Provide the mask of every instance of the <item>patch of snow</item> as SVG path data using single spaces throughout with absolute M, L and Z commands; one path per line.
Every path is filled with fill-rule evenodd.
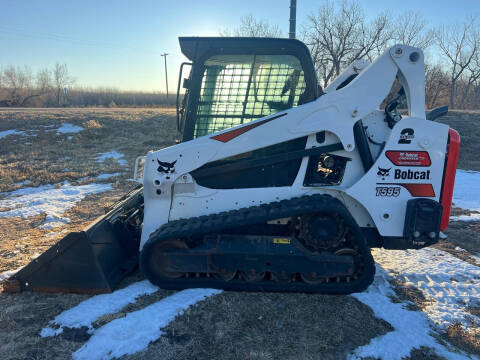
M 66 229 L 61 230 L 63 231 L 55 232 L 51 232 L 47 234 L 47 236 L 52 237 L 54 237 L 58 235 L 62 235 L 68 232 L 67 231 Z
M 63 328 L 57 328 L 57 329 L 49 327 L 45 327 L 47 328 L 43 328 L 40 335 L 42 336 L 40 337 L 49 337 L 56 336 L 62 333 L 63 332 Z
M 400 274 L 399 279 L 404 281 L 407 285 L 411 285 L 421 290 L 427 300 L 431 300 L 423 310 L 430 320 L 440 328 L 444 328 L 456 321 L 466 326 L 469 324 L 469 319 L 473 317 L 480 322 L 480 318 L 474 316 L 465 310 L 467 305 L 480 298 L 480 268 L 457 258 L 449 253 L 433 248 L 426 248 L 421 250 L 391 250 L 377 249 L 373 251 L 375 259 L 385 270 L 393 274 Z
M 0 208 L 5 208 L 9 210 L 0 212 L 0 217 L 20 217 L 25 218 L 38 215 L 45 213 L 47 215 L 46 222 L 42 225 L 46 228 L 52 228 L 64 224 L 69 221 L 61 215 L 74 206 L 79 201 L 83 199 L 86 195 L 101 193 L 112 189 L 112 184 L 98 184 L 94 183 L 85 185 L 77 186 L 70 185 L 67 181 L 63 183 L 55 185 L 45 185 L 35 188 L 30 187 L 16 190 L 8 193 L 8 198 L 0 200 Z
M 480 221 L 480 213 L 472 213 L 469 215 L 464 215 L 454 216 L 450 216 L 450 221 L 467 221 L 465 222 L 472 221 Z
M 118 172 L 116 173 L 106 174 L 106 173 L 98 175 L 96 178 L 96 179 L 101 180 L 108 179 L 114 177 L 120 176 L 122 174 Z
M 47 214 L 43 224 L 39 227 L 42 228 L 47 229 L 51 229 L 62 226 L 69 223 L 71 219 L 64 217 L 63 217 L 53 214 Z
M 97 157 L 97 162 L 103 162 L 107 159 L 113 158 L 113 159 L 117 160 L 118 163 L 123 166 L 127 165 L 127 161 L 124 159 L 124 154 L 119 153 L 116 151 L 108 151 L 110 152 L 100 153 Z
M 478 191 L 480 182 L 480 172 L 474 171 L 457 169 L 456 173 L 455 184 L 454 189 L 453 202 L 456 206 L 465 209 L 480 211 L 480 191 Z M 477 191 L 473 190 L 477 188 Z
M 49 184 L 47 185 L 41 185 L 37 187 L 28 187 L 19 189 L 5 193 L 1 193 L 3 194 L 7 194 L 11 197 L 16 197 L 20 196 L 36 194 L 41 193 L 47 190 L 52 189 L 56 186 L 54 185 Z
M 14 129 L 10 130 L 2 131 L 0 133 L 0 139 L 10 135 L 23 135 L 26 133 L 23 131 L 18 131 Z
M 0 274 L 0 283 L 5 280 L 9 278 L 14 275 L 24 267 L 25 266 L 22 266 L 14 270 L 12 270 L 6 271 Z
M 426 346 L 434 349 L 438 354 L 454 360 L 459 359 L 467 359 L 466 356 L 451 352 L 446 348 L 438 343 L 430 334 L 431 329 L 429 321 L 427 317 L 423 312 L 417 311 L 410 311 L 405 308 L 405 303 L 392 303 L 390 298 L 394 293 L 389 283 L 390 276 L 378 263 L 374 283 L 364 292 L 352 295 L 363 303 L 372 308 L 376 317 L 382 318 L 393 326 L 395 330 L 384 335 L 371 340 L 369 344 L 360 347 L 354 350 L 353 354 L 350 354 L 349 359 L 362 359 L 367 357 L 378 358 L 384 360 L 397 360 L 408 356 L 412 349 Z
M 78 182 L 82 182 L 87 180 L 90 178 L 87 176 L 80 178 L 76 180 Z
M 78 133 L 79 132 L 85 129 L 84 128 L 79 126 L 78 126 L 68 123 L 63 123 L 57 130 L 57 135 L 62 134 Z
M 59 329 L 68 328 L 79 328 L 85 326 L 92 330 L 92 323 L 99 318 L 105 315 L 115 313 L 119 311 L 128 304 L 133 303 L 141 296 L 145 295 L 149 295 L 157 291 L 159 288 L 151 284 L 148 280 L 138 282 L 134 283 L 123 289 L 117 290 L 110 294 L 103 294 L 94 296 L 84 301 L 72 308 L 63 312 L 57 316 L 49 324 L 53 326 L 59 327 Z M 41 332 L 42 337 L 54 336 L 59 334 L 58 330 L 51 327 L 44 327 Z
M 478 255 L 470 255 L 470 257 L 479 267 L 480 265 L 480 254 L 476 254 Z
M 31 183 L 29 180 L 23 180 L 25 181 L 15 183 L 12 185 L 21 186 L 27 185 Z
M 142 309 L 128 314 L 123 318 L 116 319 L 108 323 L 94 332 L 91 338 L 82 347 L 72 354 L 73 360 L 80 360 L 87 359 L 89 360 L 118 358 L 124 355 L 131 354 L 144 350 L 150 343 L 156 340 L 164 333 L 160 329 L 164 327 L 178 315 L 182 314 L 188 307 L 210 296 L 221 293 L 221 290 L 209 289 L 188 289 L 176 293 Z

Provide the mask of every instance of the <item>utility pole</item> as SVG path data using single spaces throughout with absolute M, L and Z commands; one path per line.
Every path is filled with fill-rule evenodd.
M 295 39 L 296 35 L 296 5 L 297 1 L 295 0 L 290 0 L 290 18 L 289 22 L 290 22 L 289 34 L 289 38 L 291 39 Z
M 165 53 L 160 55 L 163 57 L 164 57 L 165 65 L 165 69 L 166 85 L 166 91 L 167 101 L 168 99 L 168 95 L 169 97 L 168 90 L 168 82 L 167 67 L 166 58 L 168 54 L 169 53 Z

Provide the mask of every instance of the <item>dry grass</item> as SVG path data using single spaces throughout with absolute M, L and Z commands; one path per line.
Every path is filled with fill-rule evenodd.
M 473 265 L 478 266 L 477 262 L 470 255 L 480 253 L 480 222 L 463 222 L 451 221 L 448 228 L 445 232 L 448 237 L 446 240 L 440 240 L 439 243 L 433 246 L 434 247 L 444 251 L 448 252 L 456 257 Z M 468 251 L 463 251 L 456 248 L 458 247 Z
M 178 317 L 165 328 L 166 335 L 150 346 L 145 352 L 125 359 L 151 359 L 155 357 L 165 359 L 337 359 L 343 358 L 356 347 L 367 344 L 372 338 L 393 330 L 387 322 L 375 318 L 371 309 L 352 297 L 297 294 L 257 293 L 243 293 L 225 292 L 187 310 L 182 316 Z
M 459 323 L 455 323 L 450 325 L 442 335 L 442 338 L 457 348 L 469 354 L 480 355 L 480 326 L 477 324 L 473 324 L 467 328 Z
M 480 141 L 478 140 L 480 137 L 480 113 L 471 111 L 450 111 L 447 115 L 440 118 L 436 121 L 447 124 L 458 131 L 461 137 L 460 155 L 459 158 L 458 167 L 462 169 L 480 171 L 480 157 L 477 155 L 480 154 Z
M 473 315 L 479 317 L 480 319 L 480 299 L 477 301 L 479 301 L 478 304 L 469 305 L 467 308 L 467 311 Z
M 68 340 L 61 338 L 41 338 L 39 334 L 42 328 L 60 312 L 74 306 L 88 297 L 84 295 L 62 294 L 40 294 L 24 293 L 7 295 L 0 293 L 0 358 L 7 360 L 33 359 L 37 360 L 44 359 L 71 359 L 71 353 L 80 346 L 74 339 Z
M 137 156 L 144 155 L 148 150 L 160 148 L 174 143 L 176 134 L 173 109 L 53 109 L 0 109 L 0 131 L 14 129 L 20 131 L 24 131 L 26 135 L 13 135 L 0 139 L 0 193 L 23 187 L 19 183 L 26 180 L 30 181 L 29 186 L 58 183 L 66 180 L 75 185 L 85 184 L 91 182 L 113 182 L 114 191 L 88 196 L 65 214 L 72 220 L 68 226 L 57 228 L 55 232 L 80 230 L 97 217 L 104 213 L 104 209 L 111 205 L 134 185 L 125 179 L 132 177 L 134 161 Z M 42 216 L 27 219 L 13 218 L 0 218 L 0 229 L 3 229 L 0 245 L 0 272 L 15 269 L 30 262 L 31 257 L 42 252 L 61 238 L 65 234 L 54 234 L 50 231 L 37 227 L 43 220 Z M 114 150 L 124 154 L 129 166 L 122 166 L 112 158 L 100 164 L 96 159 L 99 153 L 108 152 Z M 79 133 L 57 135 L 56 130 L 64 122 L 85 128 Z M 123 173 L 120 177 L 104 180 L 92 179 L 102 173 L 115 173 Z
M 50 320 L 63 311 L 71 308 L 89 297 L 89 295 L 65 294 L 28 293 L 8 294 L 0 293 L 0 359 L 5 360 L 57 360 L 70 359 L 72 353 L 82 346 L 91 336 L 87 332 L 87 328 L 73 329 L 64 329 L 63 333 L 56 337 L 41 338 L 39 334 L 43 327 L 47 326 Z M 93 326 L 98 327 L 133 310 L 129 305 L 116 314 L 105 316 L 97 321 Z M 123 280 L 120 287 L 124 287 L 133 282 L 139 280 L 139 274 L 137 273 Z M 168 291 L 159 290 L 151 297 L 157 301 L 172 293 Z
M 306 359 L 342 359 L 355 347 L 367 344 L 371 339 L 392 330 L 389 324 L 374 317 L 372 310 L 352 297 L 295 294 L 247 293 L 225 292 L 190 308 L 164 329 L 165 335 L 149 346 L 146 351 L 121 358 L 134 360 L 153 359 Z M 39 334 L 42 328 L 59 313 L 74 306 L 89 296 L 84 295 L 64 294 L 41 294 L 23 293 L 10 295 L 0 294 L 0 359 L 5 360 L 33 359 L 40 360 L 54 360 L 67 359 L 90 338 L 87 329 L 67 329 L 59 336 L 51 338 L 40 338 Z M 115 314 L 102 317 L 93 326 L 98 327 L 170 295 L 170 291 L 160 290 L 150 296 L 141 298 L 137 303 L 129 305 Z M 139 279 L 137 274 L 123 281 L 123 286 Z
M 342 359 L 354 348 L 366 344 L 373 338 L 392 330 L 390 325 L 374 316 L 372 310 L 352 297 L 295 294 L 245 293 L 225 292 L 189 309 L 164 329 L 166 334 L 142 352 L 124 359 L 245 359 Z M 67 180 L 74 184 L 85 184 L 101 173 L 123 172 L 122 176 L 114 180 L 114 190 L 107 193 L 88 196 L 65 214 L 72 220 L 68 226 L 54 231 L 79 229 L 98 216 L 133 185 L 125 180 L 130 177 L 135 157 L 150 150 L 173 144 L 176 136 L 173 110 L 169 109 L 0 109 L 0 131 L 12 129 L 25 131 L 26 135 L 15 135 L 0 139 L 0 192 L 13 190 L 22 186 L 14 184 L 27 180 L 34 186 L 57 183 Z M 53 338 L 39 338 L 39 331 L 58 314 L 88 297 L 83 295 L 61 294 L 57 295 L 24 293 L 11 295 L 0 293 L 0 359 L 66 359 L 89 338 L 86 329 L 66 330 L 61 336 Z M 29 219 L 0 218 L 2 237 L 0 244 L 0 272 L 16 268 L 29 262 L 31 257 L 57 241 L 62 235 L 47 236 L 48 231 L 37 227 L 44 219 L 40 216 Z M 441 120 L 457 128 L 462 136 L 461 168 L 480 170 L 479 145 L 475 140 L 480 134 L 475 122 L 478 116 L 454 113 Z M 453 223 L 448 231 L 450 243 L 443 242 L 439 246 L 452 253 L 457 245 L 471 251 L 478 251 L 478 223 L 458 224 Z M 455 325 L 444 336 L 445 340 L 466 351 L 478 354 L 478 336 Z M 168 296 L 173 292 L 160 290 L 154 294 L 142 298 L 118 312 L 98 319 L 94 326 L 98 327 Z M 394 286 L 397 301 L 408 301 L 412 309 L 419 310 L 428 303 L 419 290 L 398 282 Z M 114 160 L 100 164 L 95 159 L 98 154 L 113 150 L 124 154 L 128 164 L 127 169 Z M 408 358 L 414 360 L 441 359 L 431 348 L 414 349 Z M 85 127 L 81 133 L 57 135 L 55 130 L 63 122 Z M 140 280 L 142 276 L 137 272 L 122 282 L 121 286 Z M 470 306 L 470 311 L 474 316 L 480 312 L 479 308 Z
M 403 302 L 407 303 L 406 308 L 411 311 L 420 311 L 426 307 L 427 305 L 431 303 L 424 295 L 422 291 L 415 287 L 407 284 L 398 279 L 393 279 L 390 283 L 395 293 L 395 296 L 391 298 L 392 302 L 398 303 Z
M 404 360 L 446 360 L 445 358 L 437 354 L 434 349 L 427 347 L 421 347 L 417 349 L 413 349 L 408 357 L 401 359 Z
M 173 109 L 54 109 L 0 110 L 0 131 L 13 129 L 24 131 L 26 135 L 13 135 L 0 139 L 0 192 L 16 189 L 14 184 L 27 180 L 31 181 L 31 186 L 56 183 L 65 180 L 73 181 L 89 176 L 95 176 L 102 172 L 113 172 L 125 170 L 117 161 L 112 161 L 99 164 L 95 158 L 100 153 L 114 150 L 124 154 L 131 171 L 136 157 L 145 154 L 148 150 L 161 148 L 173 144 L 176 136 Z M 77 126 L 81 126 L 85 129 L 78 133 L 56 135 L 56 129 L 63 123 L 70 123 Z

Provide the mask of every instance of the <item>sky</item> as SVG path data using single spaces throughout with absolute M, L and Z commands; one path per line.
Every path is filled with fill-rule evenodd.
M 113 87 L 124 90 L 147 91 L 166 91 L 163 53 L 167 53 L 168 85 L 170 94 L 176 92 L 180 62 L 188 61 L 181 53 L 178 43 L 178 36 L 217 36 L 222 29 L 232 29 L 239 25 L 241 16 L 250 14 L 278 25 L 284 36 L 288 36 L 289 0 L 243 0 L 239 1 L 221 0 L 138 0 L 134 1 L 120 0 L 113 1 L 97 0 L 0 0 L 0 68 L 10 65 L 29 66 L 34 72 L 43 68 L 52 68 L 56 62 L 66 63 L 70 74 L 75 78 L 76 85 L 98 87 Z M 358 0 L 368 19 L 385 10 L 394 16 L 406 11 L 414 11 L 422 14 L 431 27 L 460 22 L 470 15 L 480 14 L 480 0 Z M 311 13 L 315 13 L 324 1 L 318 0 L 297 0 L 297 31 Z

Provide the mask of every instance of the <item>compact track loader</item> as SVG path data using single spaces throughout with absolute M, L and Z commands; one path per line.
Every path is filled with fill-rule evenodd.
M 432 120 L 446 112 L 445 108 L 436 109 L 426 116 L 423 52 L 416 48 L 397 44 L 371 63 L 358 59 L 324 90 L 317 85 L 316 72 L 308 48 L 298 40 L 254 38 L 206 38 L 180 37 L 181 52 L 192 62 L 182 64 L 177 95 L 177 124 L 183 142 L 136 159 L 135 177 L 142 184 L 84 232 L 71 234 L 15 275 L 6 286 L 11 290 L 28 290 L 99 292 L 111 291 L 122 277 L 135 268 L 138 259 L 142 273 L 153 283 L 164 288 L 210 287 L 235 290 L 349 293 L 365 290 L 373 280 L 375 266 L 369 248 L 417 249 L 434 244 L 448 224 L 460 141 L 457 131 Z M 394 83 L 402 84 L 397 96 L 388 96 Z M 181 80 L 186 91 L 182 105 L 178 104 Z M 181 79 L 184 66 L 192 66 L 188 78 Z M 401 106 L 407 110 L 401 115 L 396 109 Z

